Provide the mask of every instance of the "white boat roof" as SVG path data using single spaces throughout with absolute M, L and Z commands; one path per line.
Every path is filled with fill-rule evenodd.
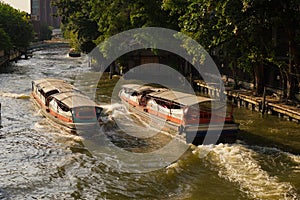
M 46 93 L 53 90 L 58 90 L 60 92 L 66 92 L 70 91 L 77 90 L 74 86 L 70 84 L 63 80 L 51 78 L 44 78 L 46 79 L 42 79 L 34 81 L 33 81 L 36 86 L 41 89 Z
M 149 90 L 153 88 L 154 87 L 148 86 L 147 86 L 136 84 L 124 84 L 126 85 L 122 85 L 122 89 L 123 88 L 131 89 L 135 91 L 140 91 Z
M 46 79 L 42 79 L 34 81 L 33 82 L 36 86 L 37 87 L 41 89 L 46 93 L 53 90 L 57 90 L 60 92 L 55 94 L 51 95 L 52 97 L 66 105 L 67 107 L 72 108 L 86 106 L 94 106 L 92 107 L 98 106 L 95 102 L 91 100 L 86 96 L 82 94 L 72 85 L 63 80 L 59 79 L 51 78 L 44 78 Z
M 52 95 L 52 97 L 66 105 L 67 107 L 71 108 L 87 106 L 97 107 L 98 105 L 93 101 L 88 98 L 88 97 L 78 93 L 70 92 L 62 92 L 64 93 L 59 93 Z
M 133 90 L 139 92 L 147 91 L 148 90 L 157 91 L 168 90 L 165 88 L 158 88 L 151 86 L 144 85 L 134 84 L 125 84 L 121 86 L 123 87 L 122 88 L 132 89 Z
M 168 101 L 175 102 L 175 103 L 188 106 L 204 102 L 212 101 L 212 99 L 206 97 L 198 96 L 191 94 L 181 92 L 177 91 L 170 90 L 167 90 L 163 91 L 155 92 L 148 94 L 148 96 L 161 99 Z

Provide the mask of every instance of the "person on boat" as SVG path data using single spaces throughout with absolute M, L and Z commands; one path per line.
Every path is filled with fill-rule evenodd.
M 139 104 L 142 106 L 146 106 L 147 101 L 146 97 L 146 93 L 143 92 L 140 99 Z
M 102 125 L 104 123 L 102 119 L 102 115 L 103 113 L 102 112 L 103 110 L 97 107 L 96 110 L 96 117 L 99 124 L 100 125 Z

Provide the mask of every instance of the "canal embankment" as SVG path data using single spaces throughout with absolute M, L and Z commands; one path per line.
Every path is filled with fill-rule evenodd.
M 236 122 L 240 124 L 240 129 L 238 139 L 247 144 L 250 145 L 266 146 L 274 148 L 278 148 L 288 152 L 300 154 L 300 136 L 299 132 L 300 114 L 300 102 L 293 102 L 284 100 L 274 93 L 266 91 L 264 96 L 256 96 L 253 89 L 249 88 L 233 89 L 233 87 L 225 86 L 224 96 L 225 94 L 228 101 L 233 103 L 237 107 L 234 111 L 234 117 Z M 207 84 L 200 80 L 196 80 L 194 85 L 196 90 L 202 94 L 212 96 L 212 97 L 220 94 L 219 87 L 209 84 Z
M 296 123 L 300 124 L 300 102 L 294 101 L 287 101 L 279 97 L 276 93 L 269 94 L 268 95 L 266 91 L 263 96 L 256 96 L 254 90 L 249 88 L 233 89 L 233 87 L 225 87 L 224 93 L 227 97 L 227 100 L 233 103 L 239 107 L 244 107 L 251 110 L 260 112 L 263 114 L 277 115 L 280 118 L 288 119 L 287 120 L 296 122 Z M 207 84 L 200 80 L 195 80 L 195 85 L 197 90 L 204 94 L 210 95 L 211 96 L 217 96 L 220 92 L 220 88 L 213 85 Z M 264 91 L 268 90 L 266 87 Z
M 45 49 L 58 48 L 70 48 L 70 45 L 68 41 L 64 40 L 59 40 L 55 39 L 57 40 L 50 40 L 35 42 L 31 43 L 29 47 L 25 50 L 11 50 L 8 52 L 0 51 L 0 67 L 6 66 L 7 65 L 11 62 L 16 62 L 21 59 L 27 59 L 31 57 L 32 57 L 34 51 L 37 51 Z
M 17 61 L 22 56 L 22 52 L 18 50 L 10 50 L 9 52 L 5 53 L 3 52 L 5 51 L 1 51 L 0 56 L 0 67 L 5 66 L 10 62 L 15 61 Z

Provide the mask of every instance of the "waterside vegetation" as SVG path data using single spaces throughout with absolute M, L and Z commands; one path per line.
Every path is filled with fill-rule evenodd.
M 33 38 L 33 30 L 32 26 L 30 22 L 30 17 L 26 12 L 22 12 L 13 8 L 7 4 L 0 2 L 0 50 L 7 52 L 11 50 L 19 50 L 26 49 L 29 45 L 31 41 Z
M 145 27 L 164 27 L 183 32 L 193 38 L 206 49 L 219 65 L 229 66 L 236 83 L 241 79 L 236 72 L 241 71 L 251 77 L 256 89 L 256 94 L 262 94 L 269 71 L 278 71 L 280 77 L 277 81 L 283 92 L 282 96 L 292 99 L 299 89 L 300 69 L 299 65 L 300 35 L 300 3 L 296 0 L 281 0 L 277 1 L 261 0 L 154 0 L 147 1 L 141 0 L 132 1 L 118 0 L 79 0 L 75 1 L 59 0 L 54 3 L 60 9 L 58 14 L 62 17 L 64 36 L 71 39 L 72 46 L 84 52 L 89 52 L 98 44 L 117 33 L 134 28 Z

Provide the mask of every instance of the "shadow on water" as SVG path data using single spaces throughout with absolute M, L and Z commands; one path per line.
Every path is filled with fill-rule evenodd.
M 277 116 L 267 115 L 263 115 L 255 111 L 251 111 L 244 108 L 235 109 L 234 117 L 236 122 L 240 124 L 240 130 L 238 135 L 238 139 L 243 141 L 249 145 L 256 145 L 270 147 L 278 148 L 286 152 L 298 154 L 300 153 L 300 143 L 299 124 L 282 119 L 278 118 Z
M 257 146 L 263 146 L 273 148 L 277 148 L 282 150 L 286 152 L 289 152 L 295 154 L 300 154 L 300 148 L 297 144 L 297 146 L 293 146 L 289 144 L 285 143 L 285 141 L 275 141 L 272 139 L 270 139 L 261 135 L 260 135 L 242 130 L 240 130 L 238 134 L 238 138 L 237 139 L 242 141 L 246 144 L 250 146 L 256 145 Z

